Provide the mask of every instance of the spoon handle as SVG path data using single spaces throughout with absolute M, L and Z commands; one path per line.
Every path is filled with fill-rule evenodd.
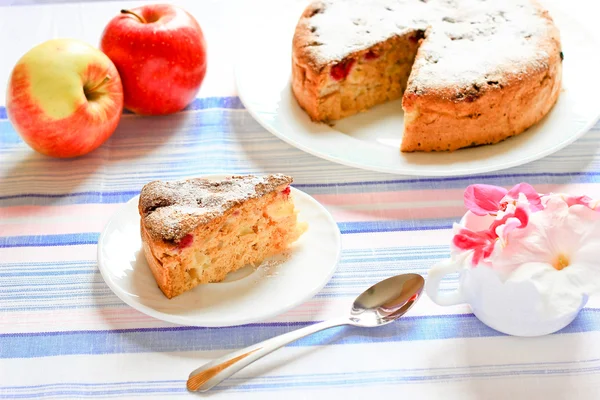
M 193 371 L 188 378 L 187 385 L 188 390 L 195 391 L 205 392 L 248 365 L 277 349 L 287 344 L 319 331 L 333 327 L 349 324 L 351 322 L 346 318 L 325 321 L 307 326 L 272 338 L 259 343 L 231 353 L 210 362 Z

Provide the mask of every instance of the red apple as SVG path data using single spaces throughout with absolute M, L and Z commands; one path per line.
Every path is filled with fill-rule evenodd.
M 121 10 L 121 14 L 112 19 L 106 27 L 101 37 L 100 48 L 116 65 L 123 83 L 125 108 L 136 113 L 146 115 L 160 115 L 173 113 L 181 110 L 193 101 L 203 81 L 206 71 L 206 45 L 202 30 L 196 20 L 185 10 L 171 5 L 160 4 L 144 6 L 127 10 Z
M 6 105 L 7 114 L 14 127 L 26 143 L 38 152 L 55 157 L 73 157 L 85 154 L 97 148 L 111 136 L 119 122 L 123 108 L 123 92 L 120 78 L 114 65 L 108 57 L 99 50 L 86 43 L 72 39 L 52 39 L 33 48 L 18 61 L 12 72 L 8 83 Z

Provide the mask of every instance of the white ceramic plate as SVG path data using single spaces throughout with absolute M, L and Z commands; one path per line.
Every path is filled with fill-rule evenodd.
M 299 211 L 299 219 L 308 223 L 308 229 L 292 247 L 289 256 L 284 259 L 275 257 L 256 269 L 246 267 L 229 275 L 225 282 L 201 285 L 170 300 L 165 297 L 157 285 L 146 261 L 142 248 L 139 229 L 140 219 L 137 207 L 139 197 L 132 198 L 110 220 L 100 237 L 98 245 L 98 265 L 104 280 L 118 297 L 132 307 L 152 317 L 177 324 L 210 327 L 228 326 L 259 322 L 280 314 L 311 298 L 324 287 L 335 271 L 341 250 L 340 234 L 337 225 L 326 209 L 310 196 L 292 187 L 291 194 Z
M 251 17 L 246 14 L 242 21 L 239 49 L 235 72 L 239 96 L 250 114 L 270 132 L 292 145 L 306 152 L 337 163 L 369 170 L 399 174 L 429 176 L 449 176 L 482 173 L 520 165 L 554 153 L 579 138 L 599 119 L 600 113 L 596 97 L 600 90 L 600 80 L 596 78 L 600 65 L 600 44 L 580 28 L 577 22 L 562 13 L 552 14 L 561 31 L 564 54 L 564 89 L 556 105 L 546 118 L 523 134 L 495 145 L 460 150 L 452 153 L 400 153 L 399 148 L 403 130 L 403 115 L 400 100 L 386 104 L 336 123 L 334 127 L 312 122 L 296 102 L 290 89 L 291 63 L 291 42 L 295 26 L 307 1 L 288 2 L 272 1 L 266 6 L 254 7 L 247 12 L 260 11 Z M 252 25 L 242 25 L 245 20 Z

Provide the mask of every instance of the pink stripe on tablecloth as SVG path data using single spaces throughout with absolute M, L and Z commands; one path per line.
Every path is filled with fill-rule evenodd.
M 19 206 L 0 209 L 0 227 L 3 236 L 66 234 L 66 233 L 99 232 L 103 230 L 107 222 L 123 204 L 82 204 L 80 205 L 52 206 Z M 48 220 L 45 218 L 53 218 Z
M 17 206 L 0 208 L 0 218 L 10 218 L 29 217 L 33 219 L 47 217 L 60 217 L 64 216 L 73 217 L 86 217 L 90 215 L 111 215 L 124 205 L 122 204 L 74 204 L 75 205 L 52 206 L 54 205 L 42 206 Z
M 358 193 L 330 194 L 326 194 L 314 195 L 313 197 L 325 205 L 352 205 L 357 204 L 390 203 L 417 202 L 419 201 L 435 203 L 441 200 L 450 201 L 458 201 L 462 202 L 464 189 L 445 189 L 441 190 L 429 189 L 402 191 Z M 557 192 L 567 192 L 571 194 L 580 194 L 587 195 L 594 198 L 600 198 L 600 184 L 594 183 L 585 183 L 587 184 L 541 185 L 534 185 L 535 189 L 540 193 Z M 434 206 L 427 205 L 428 208 L 434 208 Z
M 453 200 L 462 201 L 463 195 L 463 190 L 412 190 L 410 191 L 399 191 L 360 193 L 326 194 L 314 195 L 313 197 L 320 202 L 327 205 L 348 205 L 359 204 L 388 203 L 415 202 L 419 201 L 430 202 L 435 202 L 441 199 L 446 200 Z
M 25 235 L 29 236 L 76 233 L 89 232 L 101 232 L 104 228 L 110 217 L 98 218 L 98 215 L 94 215 L 94 218 L 81 218 L 58 223 L 59 222 L 47 223 L 37 223 L 33 222 L 6 224 L 0 224 L 3 236 L 16 236 Z
M 19 206 L 0 209 L 0 224 L 3 236 L 36 235 L 61 234 L 87 232 L 100 232 L 111 217 L 123 204 L 82 204 L 80 205 L 50 206 Z M 376 199 L 370 200 L 363 195 L 353 194 L 332 197 L 328 196 L 323 202 L 338 222 L 349 222 L 372 221 L 399 219 L 421 219 L 459 217 L 464 212 L 460 206 L 452 207 L 420 207 L 408 206 L 404 208 L 385 208 L 387 204 L 396 207 L 402 203 L 395 197 L 399 197 L 406 201 L 415 202 L 414 198 L 410 196 L 404 196 L 400 191 L 390 193 L 382 193 L 382 197 L 377 199 L 381 204 L 380 208 L 372 209 L 366 209 Z M 366 210 L 361 210 L 338 208 L 347 205 L 364 205 Z M 336 204 L 332 206 L 330 200 L 335 200 Z M 318 199 L 326 196 L 314 196 Z
M 2 263 L 9 263 L 24 262 L 23 252 L 27 251 L 27 262 L 46 262 L 69 261 L 97 260 L 97 244 L 91 244 L 89 245 L 84 245 L 70 246 L 66 247 L 62 246 L 54 247 L 50 246 L 46 247 L 28 247 L 25 249 L 17 247 L 5 248 L 0 248 L 0 259 Z
M 350 210 L 331 208 L 330 206 L 329 210 L 336 221 L 341 222 L 358 222 L 371 221 L 394 220 L 416 220 L 425 219 L 448 218 L 455 218 L 457 223 L 464 212 L 463 207 L 449 207 L 427 208 L 382 209 L 370 210 Z
M 80 216 L 76 217 L 66 211 L 64 222 L 52 221 L 47 223 L 42 220 L 0 224 L 3 236 L 36 235 L 44 235 L 89 232 L 101 232 L 112 215 L 112 211 L 108 210 L 101 212 L 97 212 L 91 217 Z M 445 218 L 454 218 L 458 221 L 463 212 L 462 207 L 415 208 L 356 210 L 346 210 L 341 208 L 329 207 L 329 211 L 337 222 L 354 222 L 396 220 L 411 220 Z
M 452 218 L 458 221 L 465 211 L 462 201 L 463 190 L 455 190 L 401 191 L 389 192 L 355 193 L 324 195 L 314 195 L 316 199 L 327 207 L 337 222 L 357 222 L 395 220 L 445 219 Z M 77 204 L 61 206 L 20 206 L 0 208 L 0 224 L 3 236 L 59 234 L 102 231 L 106 223 L 123 204 Z M 568 192 L 572 194 L 585 194 L 596 198 L 600 198 L 600 184 L 575 184 L 571 185 L 536 185 L 536 189 L 541 192 Z M 434 206 L 441 199 L 451 202 L 456 202 L 456 205 Z M 346 206 L 365 206 L 364 209 L 347 209 Z M 43 221 L 48 217 L 57 219 L 53 221 Z M 9 219 L 27 219 L 14 222 Z M 376 203 L 380 206 L 370 208 Z M 65 221 L 59 222 L 62 216 Z

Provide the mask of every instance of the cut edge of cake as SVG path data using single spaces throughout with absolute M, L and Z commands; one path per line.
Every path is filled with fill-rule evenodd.
M 385 40 L 368 47 L 348 53 L 343 59 L 326 61 L 314 56 L 313 48 L 321 45 L 310 18 L 323 10 L 323 3 L 315 2 L 306 8 L 297 25 L 293 39 L 292 70 L 292 90 L 297 101 L 313 121 L 330 123 L 369 109 L 377 105 L 402 98 L 419 45 L 419 41 L 423 38 L 424 30 L 406 28 L 402 34 L 392 36 Z

